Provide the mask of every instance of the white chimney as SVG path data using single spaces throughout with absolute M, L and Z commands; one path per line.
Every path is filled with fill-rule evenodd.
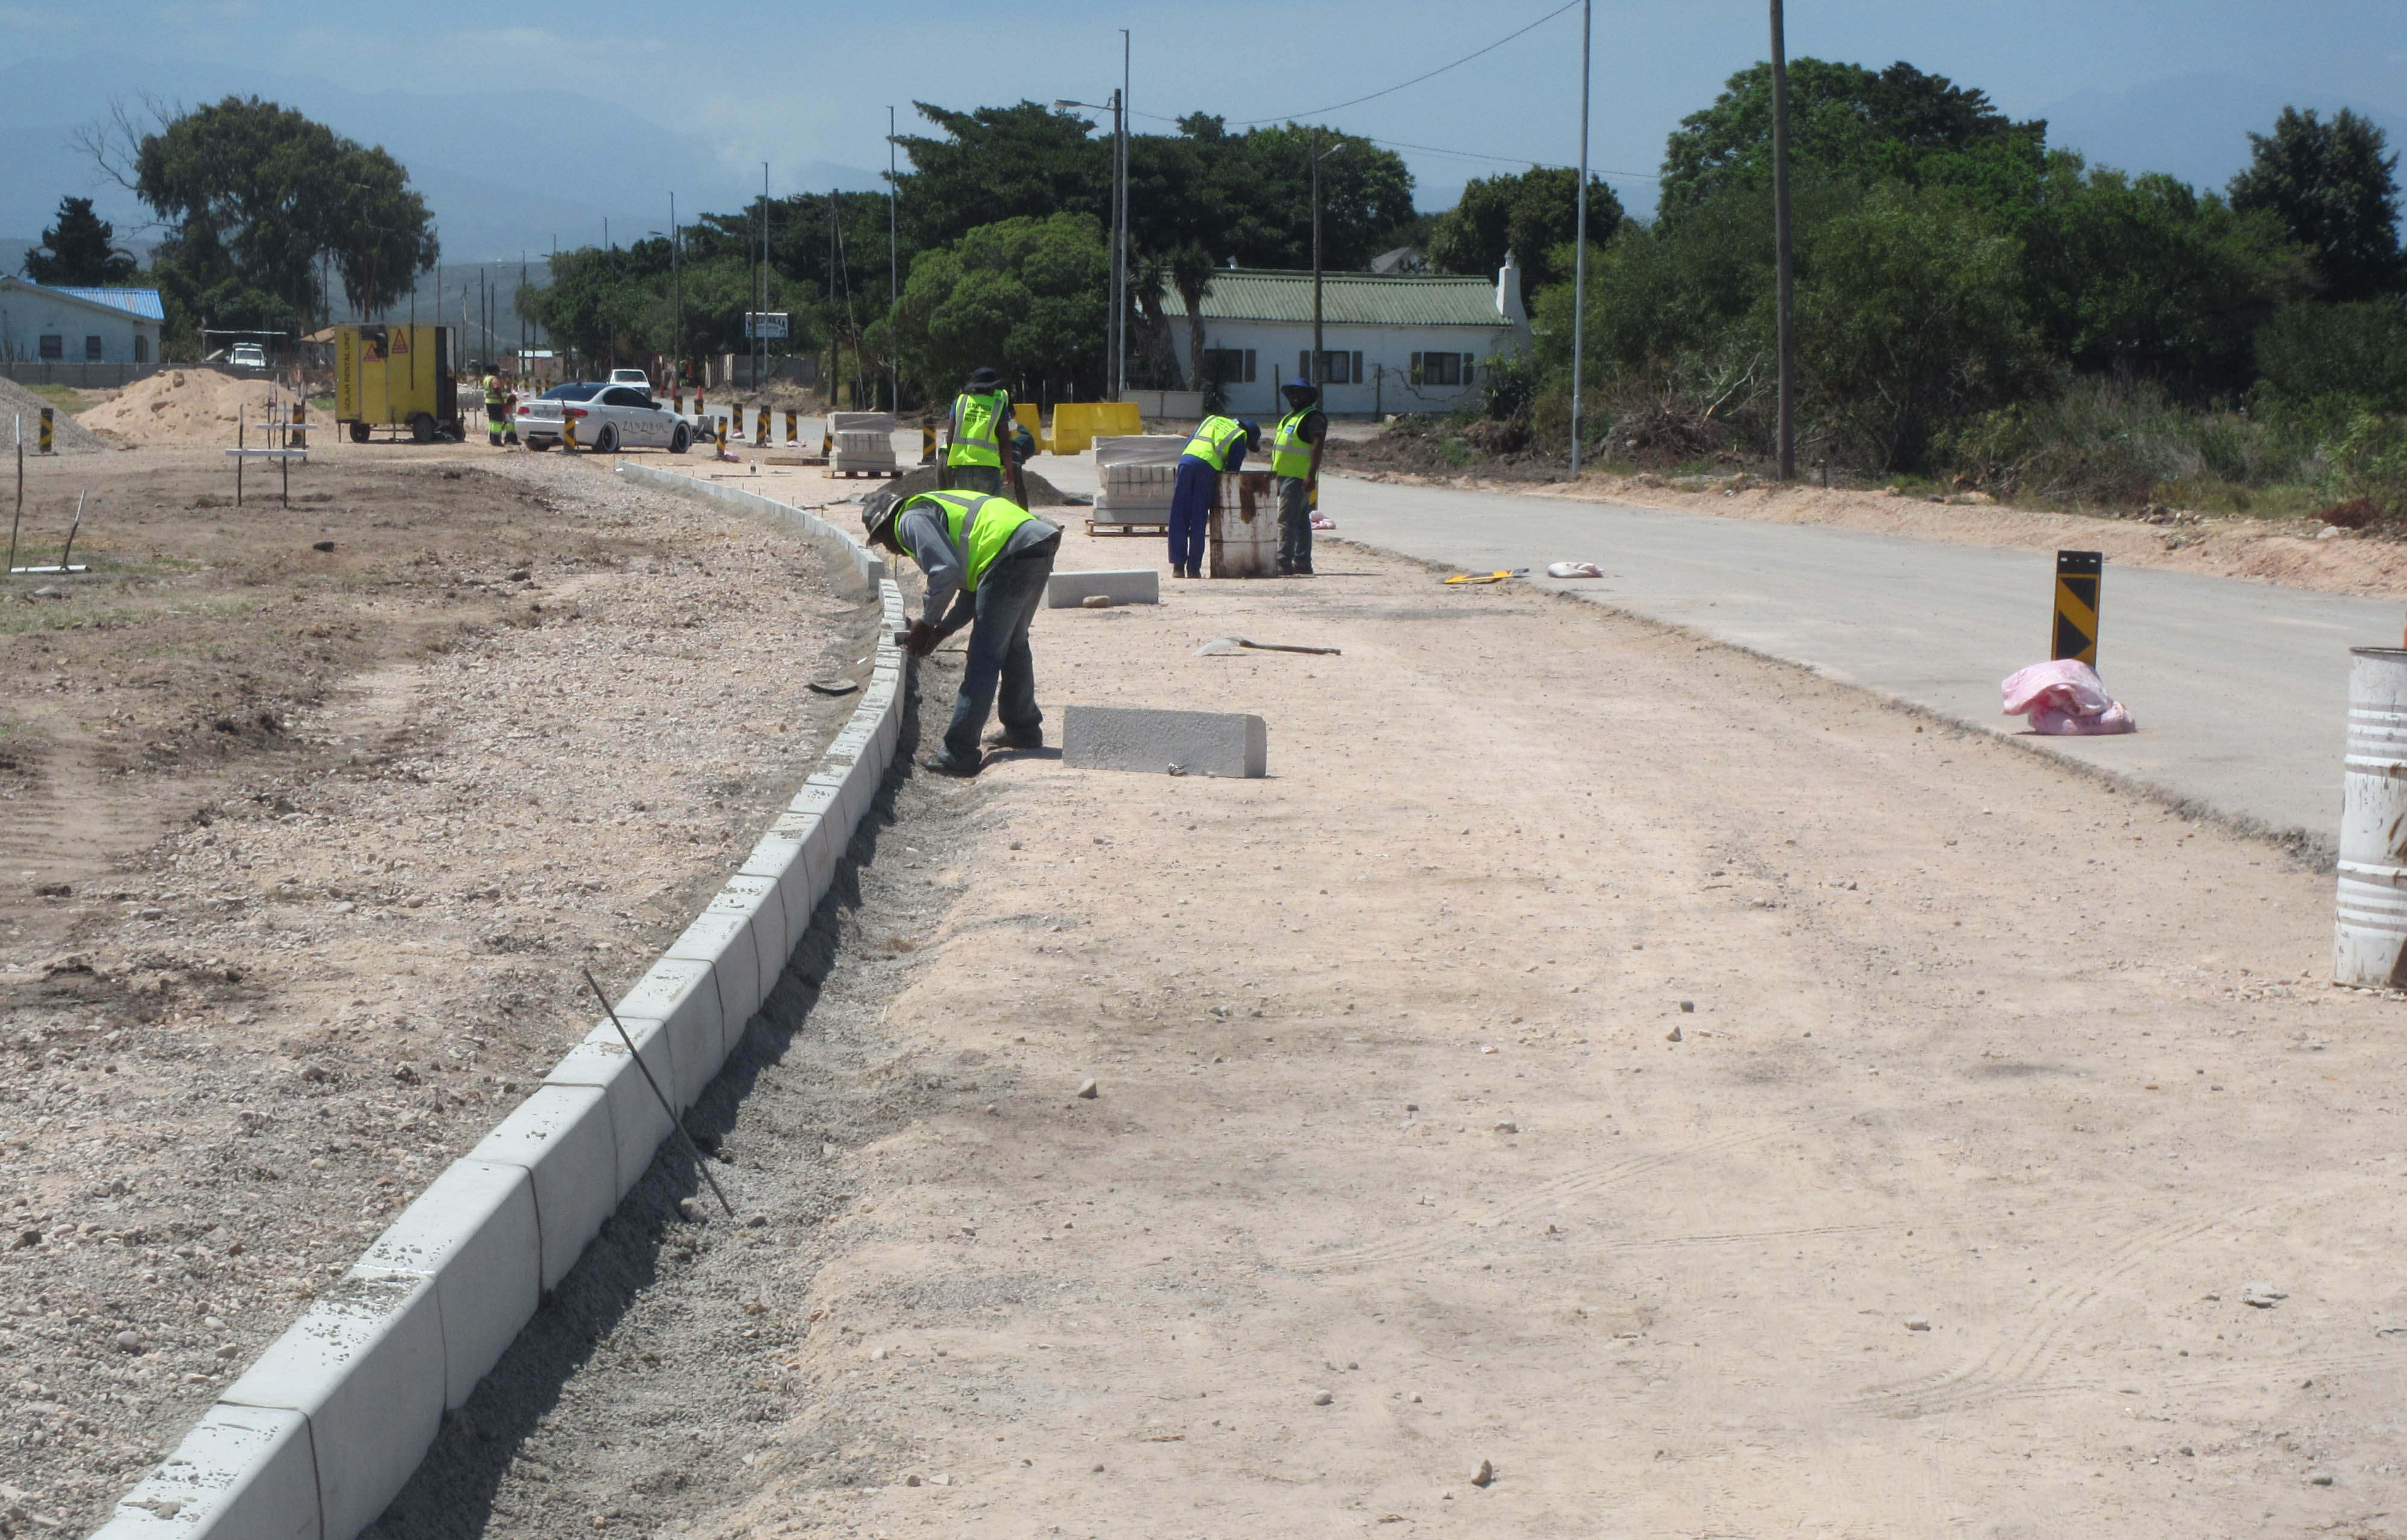
M 1520 273 L 1513 254 L 1508 248 L 1498 275 L 1496 288 L 1496 309 L 1501 318 L 1517 327 L 1525 324 L 1527 318 L 1522 301 Z

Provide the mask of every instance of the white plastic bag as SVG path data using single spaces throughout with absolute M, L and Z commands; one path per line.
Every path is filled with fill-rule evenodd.
M 2026 716 L 2033 732 L 2057 736 L 2095 736 L 2132 732 L 2137 725 L 2125 707 L 2107 693 L 2094 670 L 2076 659 L 2058 659 L 2021 669 L 2002 681 L 2003 714 Z

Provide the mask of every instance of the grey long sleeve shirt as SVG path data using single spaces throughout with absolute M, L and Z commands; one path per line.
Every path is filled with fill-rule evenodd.
M 975 614 L 975 595 L 964 586 L 965 572 L 961 555 L 948 541 L 946 514 L 941 504 L 922 501 L 906 508 L 895 522 L 896 538 L 925 573 L 927 586 L 921 618 L 947 636 L 968 623 Z M 1008 559 L 1059 537 L 1060 528 L 1033 516 L 1014 530 L 996 559 Z

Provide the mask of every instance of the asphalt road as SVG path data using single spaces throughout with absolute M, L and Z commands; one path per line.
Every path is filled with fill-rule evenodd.
M 1469 571 L 1530 568 L 1531 582 L 1683 627 L 1879 692 L 2282 832 L 2298 831 L 2326 849 L 2337 841 L 2350 646 L 2399 643 L 2401 606 L 2194 574 L 2108 566 L 2101 593 L 2100 674 L 2138 720 L 2138 733 L 2109 739 L 2042 739 L 2000 713 L 2000 681 L 2046 655 L 2053 587 L 2052 557 L 1822 528 L 1707 517 L 1625 506 L 1332 479 L 1322 500 L 1342 538 Z M 1091 490 L 1091 465 L 1042 457 L 1035 465 L 1065 489 Z M 1559 583 L 1543 575 L 1552 560 L 1596 560 L 1606 579 Z

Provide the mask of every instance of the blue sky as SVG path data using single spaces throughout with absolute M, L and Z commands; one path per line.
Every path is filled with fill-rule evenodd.
M 544 7 L 290 5 L 276 0 L 39 7 L 0 1 L 0 128 L 17 153 L 0 170 L 0 236 L 34 235 L 60 192 L 101 192 L 103 208 L 130 222 L 137 212 L 62 145 L 68 130 L 138 91 L 199 102 L 236 90 L 272 94 L 398 154 L 434 197 L 451 261 L 596 240 L 605 215 L 617 233 L 663 224 L 671 189 L 682 211 L 732 206 L 756 189 L 764 158 L 775 188 L 875 185 L 890 104 L 910 123 L 914 97 L 961 107 L 1024 97 L 1100 99 L 1119 80 L 1119 27 L 1133 34 L 1133 106 L 1164 119 L 1200 108 L 1237 120 L 1306 115 L 1433 69 L 1547 14 L 1560 0 L 1325 0 L 1311 6 L 1226 0 L 1209 6 L 1060 1 L 1020 8 L 894 1 L 872 7 L 588 0 L 557 13 L 579 25 L 567 35 L 530 21 Z M 1791 0 L 1789 50 L 1880 65 L 1899 58 L 1986 90 L 2011 114 L 2050 118 L 2052 136 L 2104 162 L 2218 184 L 2245 160 L 2244 130 L 2264 127 L 2283 103 L 2363 109 L 2407 140 L 2407 5 L 2398 0 L 2109 0 L 1990 3 Z M 1579 11 L 1574 7 L 1473 63 L 1322 119 L 1406 148 L 1425 207 L 1445 206 L 1468 176 L 1576 155 Z M 1637 208 L 1647 206 L 1665 133 L 1767 48 L 1761 0 L 1693 0 L 1678 5 L 1597 4 L 1592 158 Z

